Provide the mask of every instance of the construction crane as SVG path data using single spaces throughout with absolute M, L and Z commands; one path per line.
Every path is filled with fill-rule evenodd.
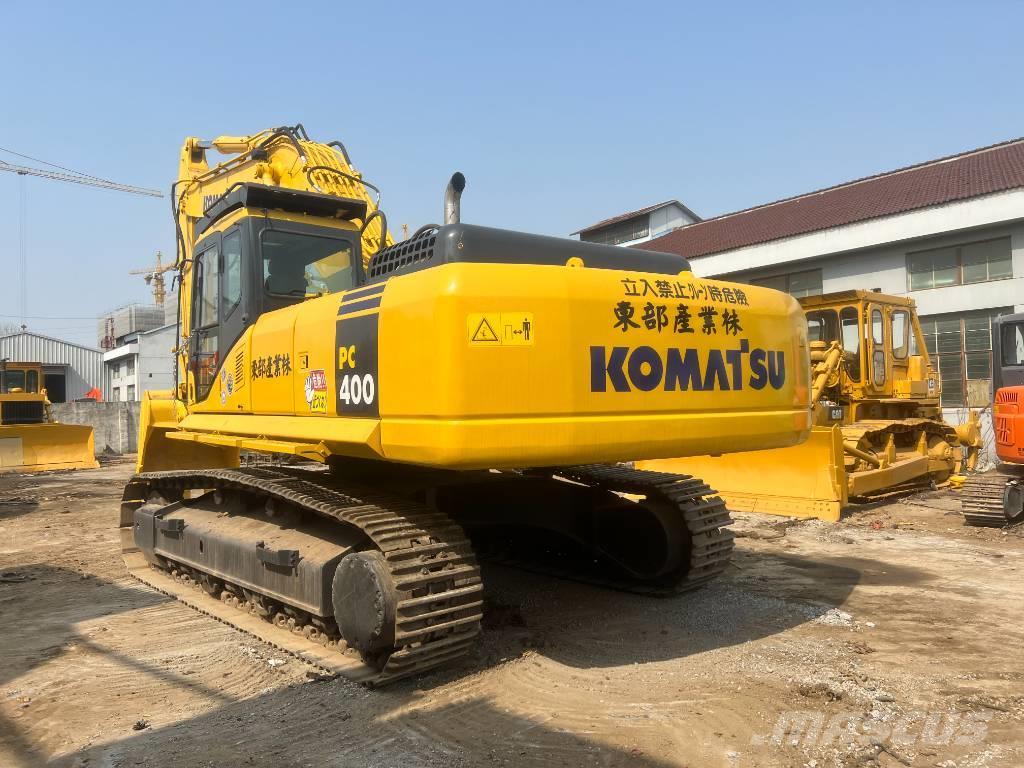
M 123 184 L 71 170 L 42 161 L 35 160 L 62 170 L 50 170 L 28 166 L 16 165 L 0 160 L 0 171 L 7 171 L 17 174 L 22 180 L 20 191 L 19 232 L 19 280 L 21 324 L 24 325 L 27 305 L 27 268 L 26 225 L 27 191 L 23 179 L 28 176 L 43 178 L 133 194 L 159 198 L 165 196 L 160 191 L 146 188 Z M 29 159 L 36 159 L 8 150 L 2 150 Z
M 83 174 L 58 172 L 26 166 L 15 165 L 0 161 L 0 171 L 7 171 L 15 173 L 21 176 L 33 176 L 106 189 L 133 194 L 162 198 L 164 194 L 157 190 L 127 185 Z
M 128 273 L 131 275 L 142 275 L 147 285 L 151 285 L 153 290 L 154 302 L 157 306 L 162 307 L 164 306 L 166 295 L 166 289 L 165 280 L 163 274 L 174 269 L 175 265 L 172 263 L 165 265 L 162 262 L 162 254 L 159 250 L 156 255 L 156 265 L 147 268 L 132 270 Z

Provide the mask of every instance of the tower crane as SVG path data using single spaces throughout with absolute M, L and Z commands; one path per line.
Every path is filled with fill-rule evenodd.
M 15 173 L 21 176 L 33 176 L 106 189 L 128 193 L 160 198 L 164 196 L 162 192 L 157 190 L 127 185 L 75 172 L 71 173 L 66 173 L 31 167 L 11 164 L 0 160 L 0 171 L 7 171 Z
M 156 264 L 147 268 L 132 270 L 128 273 L 131 275 L 142 275 L 147 285 L 151 285 L 153 290 L 154 302 L 157 306 L 161 307 L 165 304 L 166 291 L 164 273 L 172 270 L 176 267 L 173 262 L 166 265 L 162 264 L 162 253 L 157 250 L 156 259 Z

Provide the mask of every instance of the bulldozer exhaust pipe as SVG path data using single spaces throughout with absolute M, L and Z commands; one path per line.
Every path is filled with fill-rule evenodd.
M 445 190 L 444 203 L 444 225 L 460 223 L 461 217 L 461 195 L 465 188 L 466 182 L 465 176 L 460 172 L 456 172 L 452 176 Z

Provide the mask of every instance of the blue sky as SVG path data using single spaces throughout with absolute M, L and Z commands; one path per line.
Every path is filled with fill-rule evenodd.
M 1020 77 L 1024 64 L 1019 31 L 1024 25 L 1024 3 L 636 3 L 433 3 L 171 4 L 51 3 L 10 3 L 4 13 L 0 146 L 123 183 L 167 189 L 174 174 L 183 137 L 249 133 L 277 124 L 302 122 L 315 138 L 344 140 L 360 170 L 384 190 L 383 204 L 394 229 L 407 222 L 412 229 L 439 217 L 443 184 L 454 169 L 467 174 L 463 219 L 476 223 L 562 235 L 602 218 L 672 197 L 707 217 L 892 168 L 1024 135 Z M 28 178 L 29 316 L 86 319 L 119 304 L 150 299 L 144 282 L 126 272 L 149 263 L 156 251 L 174 252 L 169 202 Z M 17 279 L 19 178 L 0 172 L 0 323 L 19 313 Z M 31 329 L 95 344 L 95 320 L 28 320 Z

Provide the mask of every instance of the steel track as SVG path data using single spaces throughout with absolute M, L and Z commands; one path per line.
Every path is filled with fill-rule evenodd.
M 446 515 L 412 501 L 340 481 L 328 471 L 278 467 L 270 468 L 191 470 L 145 473 L 132 478 L 122 500 L 122 553 L 130 573 L 139 580 L 184 603 L 323 670 L 375 687 L 453 662 L 470 651 L 480 631 L 483 585 L 473 550 L 461 527 Z M 167 561 L 164 569 L 153 567 L 135 546 L 131 526 L 133 512 L 155 494 L 170 500 L 200 489 L 239 492 L 263 498 L 272 498 L 359 529 L 384 555 L 402 598 L 398 604 L 395 648 L 383 659 L 365 659 L 319 621 L 304 621 L 295 614 L 263 617 L 259 601 L 246 600 L 239 586 L 230 584 L 218 597 L 199 588 L 202 575 L 179 563 Z M 581 465 L 550 470 L 544 474 L 590 487 L 668 504 L 682 516 L 689 534 L 689 552 L 678 570 L 651 584 L 609 574 L 594 575 L 519 558 L 502 558 L 502 562 L 551 575 L 649 596 L 668 596 L 698 588 L 725 571 L 733 549 L 733 535 L 724 528 L 733 523 L 724 504 L 704 482 L 690 476 L 644 471 L 616 465 Z
M 453 661 L 471 648 L 480 628 L 483 585 L 474 554 L 460 527 L 445 515 L 400 498 L 389 498 L 378 492 L 347 488 L 345 493 L 331 487 L 329 473 L 287 468 L 194 470 L 147 473 L 136 476 L 127 487 L 122 505 L 122 523 L 154 492 L 172 497 L 197 489 L 232 491 L 276 499 L 360 530 L 384 556 L 399 596 L 396 613 L 396 645 L 384 658 L 362 659 L 338 639 L 334 662 L 312 641 L 297 644 L 301 652 L 295 654 L 324 668 L 371 685 L 382 685 Z M 176 584 L 173 576 L 152 568 L 139 568 L 137 560 L 128 561 L 135 542 L 123 535 L 123 553 L 132 575 L 177 598 L 191 597 L 186 603 L 288 651 L 295 642 L 293 630 L 318 638 L 323 631 L 311 622 L 280 626 L 269 621 L 239 622 L 238 611 L 219 599 Z M 171 562 L 168 568 L 190 576 L 190 568 Z

